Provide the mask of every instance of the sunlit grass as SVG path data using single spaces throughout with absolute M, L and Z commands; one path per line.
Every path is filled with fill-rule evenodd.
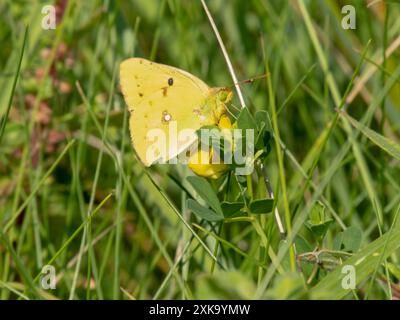
M 282 240 L 273 214 L 228 218 L 215 223 L 202 220 L 188 209 L 187 200 L 200 198 L 187 177 L 193 173 L 184 165 L 146 168 L 138 161 L 130 144 L 129 115 L 119 89 L 118 70 L 120 61 L 132 56 L 140 56 L 187 70 L 213 86 L 231 86 L 234 81 L 210 23 L 200 1 L 70 1 L 58 8 L 60 16 L 55 30 L 42 30 L 41 1 L 23 5 L 7 0 L 0 4 L 0 11 L 10 13 L 0 17 L 0 37 L 3 44 L 0 54 L 0 299 L 104 299 L 285 298 L 382 299 L 400 298 L 399 236 L 400 174 L 400 111 L 399 22 L 400 6 L 393 2 L 380 1 L 368 7 L 361 1 L 354 1 L 357 15 L 357 29 L 343 30 L 339 1 L 206 1 L 239 82 L 268 72 L 268 78 L 242 85 L 243 101 L 236 94 L 231 111 L 236 117 L 243 102 L 253 115 L 260 110 L 268 111 L 273 148 L 265 163 L 275 198 L 274 203 L 287 231 L 287 238 Z M 209 182 L 221 202 L 242 200 L 238 195 L 266 196 L 266 182 L 253 176 L 243 183 L 244 189 L 224 193 L 224 184 L 220 181 Z M 314 263 L 299 262 L 298 255 L 321 249 L 347 252 L 331 271 Z M 321 242 L 305 224 L 318 203 L 322 205 L 326 217 L 332 220 Z M 57 289 L 45 291 L 41 286 L 41 269 L 46 264 L 54 265 L 57 277 Z M 357 269 L 356 290 L 342 289 L 342 264 L 352 264 Z M 348 229 L 361 233 L 360 247 L 350 253 L 339 240 Z

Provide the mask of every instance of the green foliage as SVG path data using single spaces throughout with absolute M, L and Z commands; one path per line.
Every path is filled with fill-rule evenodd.
M 362 236 L 362 231 L 356 227 L 353 226 L 348 228 L 344 231 L 337 234 L 334 240 L 333 245 L 333 249 L 336 250 L 341 250 L 349 252 L 356 253 L 359 249 L 361 244 Z
M 244 202 L 231 202 L 223 201 L 221 204 L 222 212 L 223 210 L 224 217 L 228 218 L 236 215 L 240 214 L 242 209 L 244 208 Z
M 289 272 L 282 275 L 277 276 L 271 289 L 266 292 L 266 298 L 269 299 L 289 300 L 302 299 L 307 299 L 307 293 L 304 285 L 304 281 L 298 273 L 293 273 Z
M 320 242 L 322 241 L 325 235 L 328 230 L 329 226 L 333 221 L 333 220 L 325 217 L 325 206 L 320 202 L 316 202 L 310 213 L 310 217 L 308 221 L 306 222 L 306 226 L 313 234 L 319 243 Z
M 252 299 L 252 293 L 255 289 L 255 285 L 251 278 L 240 272 L 236 271 L 228 271 L 224 272 L 216 272 L 215 274 L 205 275 L 199 275 L 196 284 L 195 299 L 221 299 L 225 300 L 234 299 Z
M 188 199 L 187 202 L 188 208 L 194 213 L 201 219 L 204 219 L 208 221 L 214 222 L 223 220 L 224 216 L 201 205 L 197 202 L 192 199 Z
M 119 90 L 118 68 L 121 61 L 132 56 L 139 56 L 187 70 L 213 87 L 233 87 L 233 79 L 200 1 L 167 0 L 163 1 L 83 1 L 56 1 L 58 16 L 56 30 L 43 30 L 42 1 L 0 1 L 0 40 L 0 128 L 0 299 L 190 299 L 194 298 L 251 299 L 399 299 L 400 225 L 397 218 L 400 201 L 400 107 L 400 63 L 398 42 L 400 6 L 392 1 L 383 1 L 367 7 L 363 1 L 353 1 L 357 15 L 357 29 L 344 30 L 341 26 L 341 1 L 206 1 L 224 42 L 247 106 L 243 110 L 236 89 L 228 112 L 235 128 L 255 130 L 254 172 L 247 176 L 235 176 L 236 163 L 228 173 L 213 181 L 194 176 L 185 165 L 157 165 L 145 169 L 132 150 L 129 133 L 129 113 Z M 56 289 L 49 292 L 40 287 L 40 271 L 45 264 L 54 265 L 59 281 Z M 348 290 L 341 286 L 344 265 L 353 265 L 356 272 L 356 290 Z M 241 137 L 242 150 L 251 147 L 244 131 Z M 240 81 L 265 74 L 267 79 Z M 277 225 L 280 218 L 287 239 Z M 227 150 L 219 139 L 220 154 Z
M 211 186 L 207 181 L 205 178 L 203 178 L 195 176 L 191 176 L 187 178 L 188 181 L 195 190 L 204 201 L 210 205 L 213 210 L 217 213 L 222 216 L 222 210 L 217 196 L 214 192 Z
M 250 212 L 256 214 L 261 214 L 270 213 L 272 210 L 274 202 L 273 199 L 254 199 L 256 200 L 252 200 L 249 205 Z

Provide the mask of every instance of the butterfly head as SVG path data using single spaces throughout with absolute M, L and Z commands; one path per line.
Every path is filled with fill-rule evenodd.
M 207 108 L 212 115 L 212 119 L 213 119 L 212 123 L 217 124 L 220 119 L 222 115 L 226 112 L 227 104 L 232 100 L 233 96 L 233 92 L 227 88 L 223 88 L 219 87 L 217 88 L 212 88 L 208 99 L 207 100 Z
M 229 103 L 232 99 L 233 97 L 233 93 L 230 89 L 226 88 L 218 88 L 217 95 L 217 100 L 225 104 Z

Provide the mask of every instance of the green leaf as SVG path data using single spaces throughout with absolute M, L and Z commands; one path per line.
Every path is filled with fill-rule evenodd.
M 362 236 L 362 231 L 358 228 L 353 226 L 348 228 L 344 231 L 340 233 L 335 237 L 333 246 L 335 250 L 339 250 L 356 253 L 360 248 Z
M 388 264 L 387 262 L 388 268 L 391 274 L 399 280 L 400 280 L 400 267 L 394 264 L 389 262 Z
M 222 210 L 220 205 L 219 200 L 212 187 L 206 179 L 204 178 L 199 177 L 195 176 L 189 176 L 187 179 L 188 181 L 192 186 L 201 198 L 216 212 L 221 216 L 223 216 Z
M 265 129 L 263 129 L 259 131 L 259 132 L 255 142 L 256 150 L 264 150 L 264 156 L 268 155 L 271 149 L 270 144 L 271 137 L 271 133 L 269 131 L 265 131 Z
M 309 220 L 305 223 L 306 227 L 311 231 L 318 241 L 321 241 L 324 237 L 330 225 L 333 221 L 332 219 L 326 219 L 325 216 L 325 207 L 321 202 L 317 201 L 311 211 Z
M 255 214 L 264 214 L 269 213 L 271 212 L 273 207 L 274 201 L 273 199 L 269 199 L 265 198 L 266 199 L 260 199 L 252 200 L 250 203 L 249 207 L 251 212 Z
M 221 207 L 225 218 L 231 217 L 241 212 L 240 210 L 244 207 L 244 203 L 242 202 L 229 202 L 225 201 L 221 203 Z
M 338 251 L 342 249 L 342 244 L 343 232 L 339 232 L 341 233 L 338 233 L 335 237 L 333 241 L 333 250 L 334 250 Z
M 314 225 L 316 225 L 321 224 L 325 222 L 325 207 L 321 202 L 317 201 L 313 207 L 311 211 L 310 216 L 309 222 Z
M 305 224 L 306 226 L 313 234 L 317 239 L 318 240 L 322 240 L 324 237 L 330 225 L 333 221 L 331 218 L 323 223 L 317 224 L 311 224 L 310 222 L 306 222 Z
M 260 110 L 255 113 L 255 119 L 258 129 L 260 130 L 262 129 L 271 132 L 271 124 L 269 118 L 268 112 L 264 110 Z
M 399 160 L 400 160 L 400 145 L 389 139 L 372 130 L 363 124 L 359 122 L 343 111 L 341 114 L 345 116 L 353 126 L 359 130 L 369 139 L 375 144 L 385 151 L 390 155 Z
M 247 161 L 252 161 L 252 159 L 248 159 L 244 160 L 244 163 L 239 163 L 235 162 L 239 157 L 237 156 L 248 157 L 250 153 L 247 151 L 255 152 L 255 143 L 258 136 L 257 125 L 253 117 L 249 112 L 248 108 L 243 108 L 240 113 L 236 122 L 237 128 L 242 130 L 240 137 L 236 136 L 234 140 L 234 145 L 233 147 L 235 155 L 233 159 L 234 161 L 233 166 L 243 167 Z M 252 130 L 253 135 L 252 139 L 248 139 L 248 134 L 247 130 Z
M 362 235 L 362 231 L 358 228 L 354 226 L 347 228 L 343 233 L 342 244 L 344 245 L 345 251 L 353 252 L 354 253 L 358 251 L 360 247 L 361 243 Z
M 255 120 L 257 125 L 258 131 L 255 141 L 255 146 L 257 151 L 262 150 L 264 151 L 261 158 L 265 158 L 269 153 L 271 149 L 270 142 L 272 136 L 271 133 L 271 125 L 269 119 L 268 113 L 266 111 L 262 110 L 263 111 L 257 111 L 255 115 Z
M 187 201 L 187 205 L 190 210 L 195 214 L 202 219 L 204 219 L 211 222 L 221 221 L 224 217 L 213 211 L 201 205 L 196 201 L 192 199 L 188 199 Z
M 387 258 L 400 247 L 400 223 L 398 223 L 390 229 L 391 230 L 371 243 L 366 246 L 356 254 L 346 260 L 345 264 L 354 266 L 356 274 L 356 285 L 364 282 L 367 277 L 371 275 L 379 264 Z M 345 275 L 342 271 L 342 267 L 340 266 L 323 278 L 310 292 L 312 299 L 330 299 L 335 300 L 340 299 L 352 292 L 348 289 L 345 289 L 341 284 Z
M 247 108 L 243 108 L 240 113 L 237 119 L 237 127 L 240 129 L 256 129 L 257 127 L 257 125 L 254 119 Z

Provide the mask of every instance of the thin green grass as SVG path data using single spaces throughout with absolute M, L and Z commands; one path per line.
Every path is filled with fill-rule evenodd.
M 400 117 L 400 65 L 397 51 L 400 7 L 389 1 L 366 5 L 362 1 L 354 2 L 357 15 L 357 29 L 348 31 L 341 27 L 341 8 L 337 1 L 238 1 L 227 4 L 223 1 L 96 1 L 90 2 L 68 1 L 55 30 L 42 30 L 41 2 L 22 5 L 11 1 L 1 2 L 0 39 L 12 45 L 1 48 L 0 98 L 0 299 L 192 299 L 196 298 L 347 299 L 396 299 L 400 280 L 396 271 L 399 267 L 400 141 L 398 121 Z M 267 71 L 267 80 L 236 86 L 235 99 L 229 111 L 234 122 L 244 106 L 254 115 L 259 110 L 268 112 L 272 149 L 264 163 L 271 186 L 267 184 L 259 167 L 252 176 L 210 182 L 210 190 L 195 190 L 187 177 L 194 174 L 184 165 L 143 167 L 131 147 L 129 132 L 129 113 L 119 91 L 118 64 L 130 56 L 139 56 L 187 70 L 214 87 L 227 87 L 242 79 L 252 78 Z M 198 199 L 197 194 L 213 200 L 207 205 L 218 212 L 221 201 L 246 203 L 242 215 L 225 218 L 217 223 L 201 220 L 187 205 L 188 200 Z M 249 212 L 248 201 L 270 195 L 278 214 L 284 218 L 288 236 L 282 242 L 275 211 L 261 216 Z M 307 264 L 299 260 L 315 251 L 342 252 L 341 260 L 331 269 L 324 269 L 324 262 Z M 325 218 L 332 219 L 321 241 L 306 225 L 317 208 L 323 208 Z M 56 290 L 44 290 L 41 283 L 42 267 L 49 264 L 55 267 L 57 280 Z M 356 269 L 356 288 L 350 291 L 342 287 L 342 267 L 351 263 Z M 352 251 L 339 239 L 355 230 L 361 235 L 358 247 Z

